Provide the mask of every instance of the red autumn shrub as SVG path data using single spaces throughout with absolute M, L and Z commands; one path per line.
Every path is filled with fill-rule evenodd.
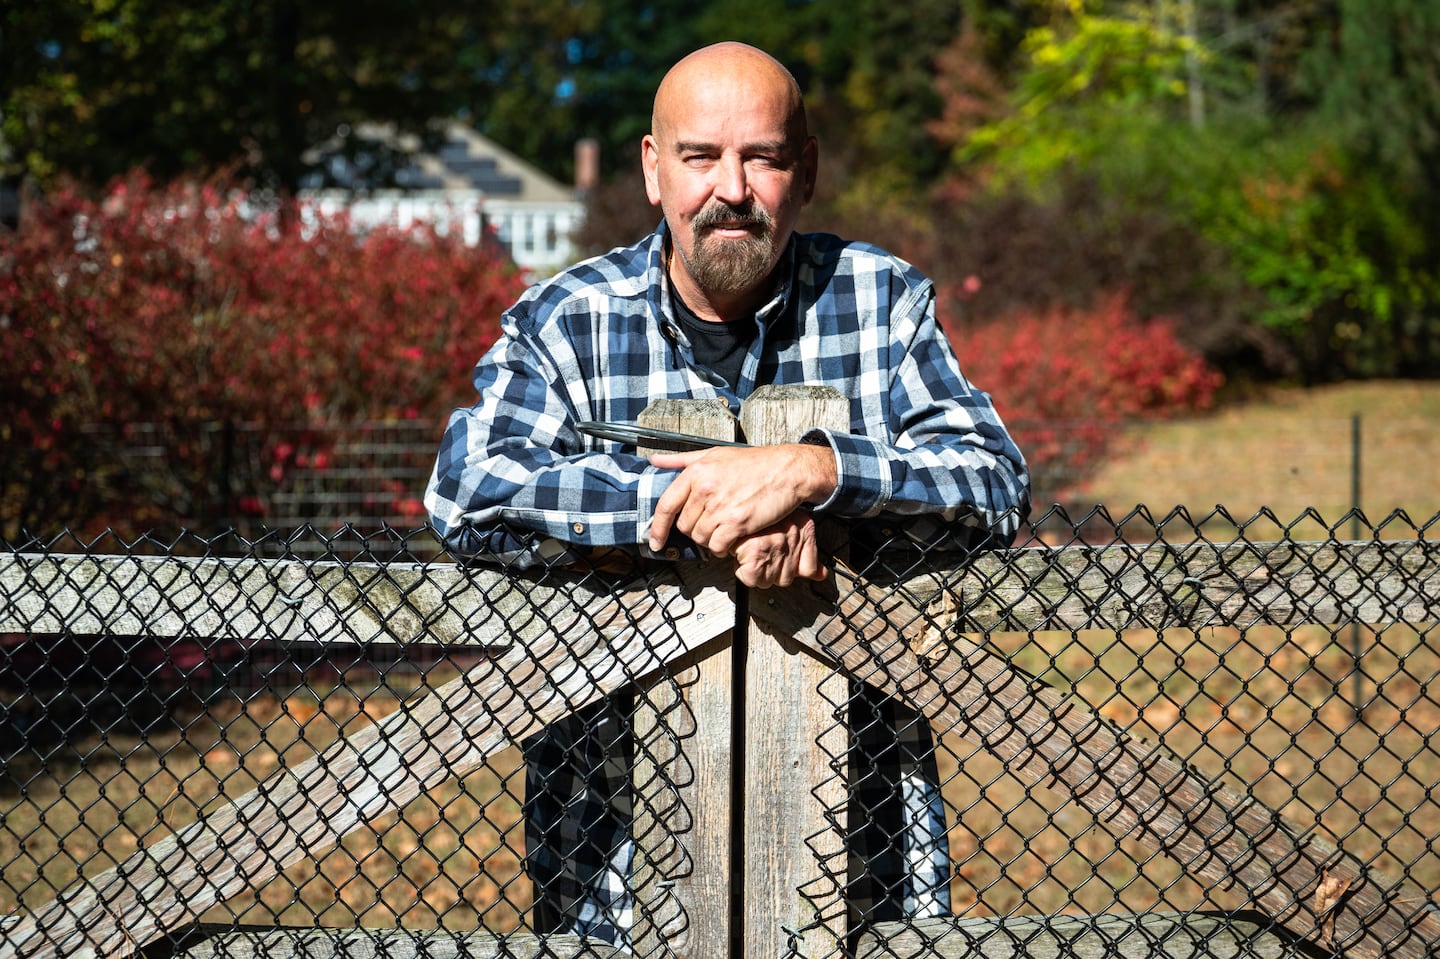
M 0 235 L 0 446 L 8 459 L 0 501 L 5 535 L 103 519 L 142 529 L 150 516 L 185 523 L 225 513 L 237 502 L 258 503 L 291 465 L 324 466 L 324 447 L 273 441 L 247 464 L 226 464 L 225 480 L 217 480 L 226 446 L 217 438 L 225 429 L 419 418 L 439 424 L 450 408 L 469 395 L 473 364 L 498 334 L 498 317 L 524 287 L 516 270 L 494 249 L 472 247 L 424 228 L 353 231 L 344 219 L 304 215 L 304 228 L 282 228 L 273 213 L 250 208 L 247 195 L 222 183 L 155 184 L 138 172 L 112 185 L 98 201 L 67 185 L 30 210 L 20 232 Z M 149 463 L 134 453 L 147 445 L 169 449 Z
M 1110 294 L 1087 310 L 1059 307 L 1042 312 L 1024 312 L 973 327 L 945 323 L 968 378 L 993 395 L 997 407 L 1031 464 L 1037 503 L 1064 501 L 1116 446 L 1121 426 L 1130 421 L 1170 417 L 1209 408 L 1223 377 L 1177 339 L 1169 321 L 1139 319 L 1121 294 Z M 963 283 L 959 291 L 941 299 L 942 323 L 966 294 Z

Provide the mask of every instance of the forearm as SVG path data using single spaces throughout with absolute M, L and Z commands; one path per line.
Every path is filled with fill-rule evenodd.
M 654 507 L 674 476 L 613 445 L 578 434 L 574 422 L 614 413 L 613 408 L 599 407 L 605 394 L 584 372 L 568 341 L 557 336 L 541 337 L 525 325 L 523 315 L 507 315 L 504 335 L 476 367 L 476 405 L 455 411 L 449 420 L 424 500 L 437 530 L 455 547 L 462 529 L 505 523 L 582 546 L 628 546 L 643 543 Z
M 673 477 L 673 472 L 656 469 L 637 456 L 588 449 L 565 429 L 552 434 L 537 432 L 522 440 L 496 422 L 484 407 L 457 411 L 451 418 L 424 500 L 437 529 L 452 545 L 461 528 L 506 523 L 570 543 L 585 546 L 627 546 L 643 543 L 656 504 Z
M 834 495 L 815 506 L 817 512 L 849 518 L 866 518 L 886 514 L 901 516 L 930 515 L 946 521 L 968 522 L 1013 537 L 1028 508 L 1028 475 L 1013 443 L 1003 430 L 958 435 L 942 442 L 906 447 L 863 436 L 816 431 L 806 438 L 812 442 L 823 442 L 833 453 L 838 472 Z
M 934 317 L 933 298 L 925 295 L 905 305 L 911 323 L 892 323 L 890 379 L 885 393 L 860 392 L 850 433 L 812 430 L 803 440 L 829 447 L 837 465 L 837 483 L 834 495 L 816 506 L 817 512 L 852 518 L 924 516 L 942 523 L 958 523 L 991 531 L 1008 542 L 1028 514 L 1029 478 L 1024 458 L 999 417 L 989 396 L 969 383 Z

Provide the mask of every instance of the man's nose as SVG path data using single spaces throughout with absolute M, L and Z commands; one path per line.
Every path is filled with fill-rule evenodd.
M 732 205 L 739 205 L 748 198 L 748 184 L 743 161 L 738 157 L 728 157 L 716 166 L 717 173 L 713 192 L 717 199 Z

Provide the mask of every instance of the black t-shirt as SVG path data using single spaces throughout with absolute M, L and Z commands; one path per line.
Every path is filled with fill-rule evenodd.
M 720 375 L 738 393 L 740 375 L 749 347 L 757 332 L 758 326 L 753 316 L 730 322 L 718 322 L 703 320 L 692 311 L 678 294 L 673 294 L 672 301 L 678 322 L 690 341 L 696 362 Z

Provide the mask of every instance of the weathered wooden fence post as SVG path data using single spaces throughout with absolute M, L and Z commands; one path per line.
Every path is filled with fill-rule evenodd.
M 836 712 L 849 700 L 847 679 L 790 640 L 752 618 L 748 623 L 748 644 L 744 661 L 744 902 L 745 956 L 776 957 L 787 955 L 793 933 L 811 926 L 794 944 L 799 956 L 833 956 L 845 937 L 843 908 L 837 909 L 826 925 L 815 924 L 818 908 L 839 902 L 844 890 L 821 881 L 822 875 L 846 874 L 843 838 L 826 815 L 845 807 L 844 779 L 830 767 L 833 758 L 846 755 L 845 725 L 836 722 Z M 849 401 L 834 388 L 819 386 L 766 386 L 746 399 L 740 417 L 746 440 L 757 445 L 794 442 L 810 428 L 850 429 Z M 747 595 L 751 609 L 787 601 L 779 591 L 755 591 Z M 737 610 L 737 622 L 744 622 L 744 610 Z M 830 865 L 823 874 L 818 867 L 822 861 Z
M 846 681 L 785 637 L 742 617 L 736 631 L 706 648 L 687 669 L 675 671 L 676 684 L 662 683 L 646 691 L 638 705 L 636 766 L 633 777 L 637 802 L 637 920 L 635 944 L 638 953 L 712 957 L 727 942 L 735 955 L 784 956 L 796 931 L 813 925 L 819 907 L 840 902 L 844 891 L 832 883 L 822 888 L 820 862 L 844 875 L 843 840 L 826 816 L 844 805 L 844 782 L 830 767 L 833 757 L 844 755 L 845 734 L 834 713 L 848 699 Z M 663 400 L 650 404 L 639 425 L 722 439 L 735 439 L 737 425 L 743 424 L 745 439 L 756 445 L 792 442 L 812 427 L 849 428 L 849 401 L 830 387 L 762 387 L 745 402 L 740 422 L 718 401 Z M 843 909 L 836 909 L 831 922 L 795 941 L 800 955 L 831 956 L 844 936 Z M 675 783 L 680 802 L 663 809 L 661 783 Z M 775 603 L 780 595 L 750 594 L 748 603 Z M 658 449 L 641 447 L 642 456 Z M 677 689 L 685 704 L 674 702 Z
M 731 879 L 738 865 L 732 861 L 732 784 L 736 773 L 732 764 L 733 631 L 725 631 L 696 656 L 670 666 L 670 681 L 661 681 L 642 692 L 636 704 L 636 752 L 632 781 L 636 800 L 635 839 L 638 853 L 635 874 L 637 908 L 634 941 L 636 955 L 713 957 L 721 954 L 739 933 Z M 641 414 L 638 425 L 725 440 L 736 440 L 739 422 L 722 401 L 665 399 L 654 402 Z M 641 445 L 639 452 L 646 457 L 660 448 Z

